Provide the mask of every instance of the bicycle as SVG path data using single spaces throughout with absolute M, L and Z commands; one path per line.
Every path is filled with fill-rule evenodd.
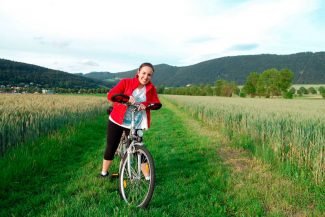
M 117 150 L 116 155 L 120 157 L 119 172 L 119 191 L 120 195 L 125 202 L 131 205 L 134 205 L 138 207 L 145 208 L 149 203 L 153 195 L 155 184 L 155 171 L 154 162 L 152 156 L 143 143 L 143 129 L 135 129 L 135 114 L 139 108 L 139 104 L 134 104 L 132 105 L 128 104 L 129 97 L 123 94 L 117 94 L 112 97 L 112 101 L 124 104 L 131 107 L 131 127 L 128 135 L 124 130 Z M 156 110 L 160 109 L 162 105 L 158 103 L 147 105 L 147 109 Z

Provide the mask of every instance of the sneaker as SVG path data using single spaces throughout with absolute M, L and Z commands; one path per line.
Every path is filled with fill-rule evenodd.
M 101 172 L 98 176 L 100 177 L 98 178 L 108 178 L 109 177 L 109 173 L 106 173 L 104 176 Z

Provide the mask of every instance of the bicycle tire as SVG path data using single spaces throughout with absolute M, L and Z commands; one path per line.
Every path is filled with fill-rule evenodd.
M 143 146 L 139 145 L 135 145 L 135 153 L 130 155 L 131 169 L 133 174 L 140 174 L 140 177 L 137 175 L 137 177 L 133 177 L 129 175 L 127 167 L 128 167 L 128 154 L 126 153 L 123 158 L 119 173 L 120 174 L 119 179 L 119 191 L 120 195 L 125 202 L 131 205 L 143 208 L 147 207 L 153 195 L 155 184 L 155 171 L 154 162 L 152 157 L 149 151 Z M 150 173 L 150 179 L 146 180 L 144 176 L 142 171 L 139 171 L 138 166 L 139 158 L 141 162 L 141 166 L 143 164 L 148 165 Z

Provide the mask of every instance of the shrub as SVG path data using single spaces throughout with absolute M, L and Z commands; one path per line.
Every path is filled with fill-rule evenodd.
M 239 96 L 244 98 L 245 96 L 246 98 L 246 93 L 244 92 L 240 92 Z
M 313 87 L 309 87 L 308 89 L 308 93 L 311 94 L 317 94 L 317 92 L 315 88 Z
M 296 89 L 293 87 L 292 86 L 289 90 L 290 93 L 295 94 L 296 93 Z
M 282 97 L 286 99 L 292 99 L 293 97 L 293 93 L 289 91 L 284 91 L 286 92 L 282 92 Z
M 308 94 L 308 90 L 304 87 L 300 87 L 298 91 L 302 92 L 300 93 L 303 94 Z

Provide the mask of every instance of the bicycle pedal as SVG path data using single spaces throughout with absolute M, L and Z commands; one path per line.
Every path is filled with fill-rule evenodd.
M 119 177 L 119 174 L 117 173 L 112 173 L 111 176 L 113 178 L 115 178 Z

